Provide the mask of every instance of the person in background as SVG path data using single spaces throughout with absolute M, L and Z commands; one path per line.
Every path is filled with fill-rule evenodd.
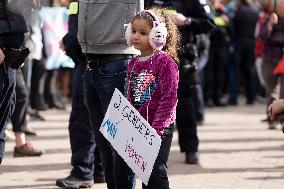
M 65 178 L 56 180 L 56 186 L 64 188 L 72 188 L 91 187 L 95 183 L 102 183 L 105 181 L 104 174 L 98 147 L 96 145 L 92 127 L 90 121 L 88 111 L 84 103 L 83 86 L 83 79 L 82 77 L 86 70 L 86 61 L 77 38 L 79 6 L 78 0 L 71 0 L 69 6 L 69 10 L 68 33 L 63 38 L 60 45 L 61 49 L 65 51 L 68 56 L 74 61 L 75 65 L 73 72 L 72 91 L 72 108 L 69 121 L 69 134 L 72 153 L 71 160 L 72 169 L 69 176 Z
M 282 113 L 284 110 L 284 99 L 280 99 L 273 101 L 268 107 L 267 114 L 270 118 L 272 120 L 278 119 L 277 118 L 281 112 Z
M 267 97 L 267 107 L 277 98 L 284 99 L 284 81 L 283 74 L 277 75 L 274 74 L 273 71 L 283 55 L 284 41 L 284 16 L 283 1 L 271 1 L 268 8 L 269 14 L 264 17 L 264 21 L 260 27 L 259 36 L 261 40 L 262 40 L 264 44 L 264 48 L 262 54 L 262 72 L 264 80 L 266 93 Z M 268 120 L 268 129 L 275 129 L 277 122 L 276 120 Z M 277 93 L 277 85 L 281 86 L 280 87 L 279 93 Z M 275 91 L 277 95 L 275 98 Z M 278 2 L 278 4 L 274 3 Z
M 0 47 L 1 51 L 0 72 L 0 110 L 1 114 L 0 119 L 0 164 L 3 158 L 5 146 L 5 126 L 9 117 L 11 116 L 14 110 L 16 102 L 16 96 L 15 92 L 16 82 L 16 71 L 24 62 L 28 55 L 29 50 L 23 47 L 24 43 L 25 36 L 24 35 L 27 31 L 26 23 L 23 16 L 14 13 L 8 10 L 8 4 L 7 0 L 0 0 Z
M 12 129 L 15 134 L 15 140 L 14 157 L 36 156 L 41 156 L 43 153 L 43 151 L 36 149 L 32 144 L 32 143 L 27 141 L 26 138 L 27 124 L 28 126 L 27 117 L 27 113 L 29 101 L 29 97 L 28 95 L 29 93 L 24 79 L 23 74 L 21 69 L 20 69 L 16 71 L 16 90 L 15 88 L 16 95 L 15 108 L 11 118 L 12 125 Z
M 237 9 L 232 21 L 233 27 L 234 37 L 236 44 L 236 49 L 235 53 L 237 70 L 240 70 L 237 75 L 243 74 L 243 82 L 245 89 L 246 105 L 253 105 L 256 97 L 256 88 L 255 90 L 257 76 L 256 74 L 256 70 L 254 62 L 255 62 L 255 52 L 254 54 L 255 46 L 255 33 L 256 25 L 258 18 L 259 14 L 257 9 L 251 4 L 249 0 L 238 0 L 237 5 Z M 237 103 L 238 101 L 236 95 L 236 99 L 230 99 Z
M 201 104 L 200 97 L 200 79 L 197 70 L 198 68 L 195 61 L 197 56 L 196 39 L 196 34 L 208 33 L 215 26 L 211 15 L 210 14 L 210 7 L 205 4 L 201 4 L 199 0 L 185 1 L 187 0 L 147 0 L 145 5 L 152 6 L 158 6 L 167 7 L 175 11 L 171 11 L 175 18 L 177 24 L 181 33 L 181 43 L 182 49 L 179 53 L 180 60 L 179 71 L 178 101 L 176 123 L 179 135 L 179 143 L 181 152 L 185 152 L 185 162 L 188 164 L 198 164 L 198 158 L 197 153 L 199 140 L 197 134 L 197 109 L 197 105 Z
M 212 6 L 211 4 L 211 9 L 214 16 L 214 22 L 216 26 L 209 34 L 210 38 L 209 59 L 207 64 L 205 67 L 205 75 L 204 73 L 205 80 L 204 93 L 205 101 L 205 105 L 209 107 L 213 106 L 217 106 L 221 107 L 227 105 L 223 102 L 220 101 L 223 95 L 223 89 L 225 85 L 225 81 L 227 72 L 227 62 L 225 56 L 225 54 L 228 42 L 228 35 L 227 28 L 229 23 L 229 19 L 227 15 L 226 16 L 226 11 L 224 5 L 218 0 L 211 0 Z

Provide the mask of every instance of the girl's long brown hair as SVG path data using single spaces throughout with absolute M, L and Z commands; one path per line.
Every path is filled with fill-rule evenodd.
M 166 25 L 166 26 L 168 33 L 167 40 L 165 45 L 162 50 L 166 52 L 178 63 L 179 61 L 177 52 L 180 47 L 180 34 L 176 25 L 175 22 L 173 15 L 168 12 L 167 9 L 163 9 L 158 7 L 154 7 L 150 9 L 159 17 L 160 22 L 164 22 Z M 136 15 L 133 19 L 133 20 L 137 18 L 146 20 L 149 24 L 153 25 L 154 18 L 149 14 L 149 13 L 142 11 Z

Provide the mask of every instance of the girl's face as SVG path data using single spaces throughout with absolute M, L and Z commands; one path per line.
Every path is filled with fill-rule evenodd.
M 133 20 L 132 25 L 132 30 L 130 35 L 130 39 L 133 44 L 135 49 L 140 50 L 141 54 L 141 56 L 147 56 L 153 54 L 154 50 L 150 44 L 149 41 L 149 34 L 152 28 L 151 24 L 146 21 L 147 20 L 137 18 Z

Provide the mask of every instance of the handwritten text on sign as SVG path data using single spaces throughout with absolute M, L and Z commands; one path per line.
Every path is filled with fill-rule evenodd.
M 101 126 L 100 130 L 107 140 L 111 143 L 113 147 L 135 173 L 136 175 L 140 177 L 143 183 L 147 185 L 156 159 L 161 145 L 161 140 L 159 136 L 153 128 L 149 124 L 139 113 L 128 101 L 119 90 L 115 89 L 115 90 L 109 105 L 104 119 Z

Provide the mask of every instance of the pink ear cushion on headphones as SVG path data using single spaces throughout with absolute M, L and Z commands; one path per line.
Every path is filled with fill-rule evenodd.
M 153 23 L 153 27 L 149 35 L 149 42 L 153 49 L 157 50 L 161 50 L 164 46 L 166 43 L 167 33 L 167 29 L 165 23 L 160 23 L 159 20 L 155 20 Z M 127 45 L 131 47 L 133 44 L 130 39 L 131 31 L 132 33 L 131 23 L 129 23 L 126 30 L 125 36 L 127 43 Z M 145 11 L 148 12 L 156 19 L 158 17 L 151 11 Z
M 151 31 L 149 35 L 149 42 L 153 49 L 157 50 L 161 50 L 164 46 L 166 44 L 167 34 L 167 29 L 165 23 L 161 23 L 156 21 L 154 21 L 152 30 Z

